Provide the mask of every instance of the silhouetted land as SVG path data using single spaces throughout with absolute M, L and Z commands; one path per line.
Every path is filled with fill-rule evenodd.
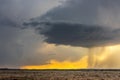
M 0 80 L 120 80 L 120 69 L 66 69 L 68 70 L 64 69 L 61 70 L 57 69 L 51 69 L 35 70 L 19 69 L 11 69 L 4 68 L 0 69 Z

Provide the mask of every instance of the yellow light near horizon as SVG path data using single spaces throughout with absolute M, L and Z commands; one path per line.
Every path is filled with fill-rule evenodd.
M 89 64 L 93 64 L 92 68 L 112 68 L 111 65 L 115 65 L 113 66 L 114 68 L 117 67 L 119 68 L 120 67 L 120 63 L 118 62 L 120 59 L 119 60 L 120 53 L 119 55 L 120 51 L 120 45 L 114 45 L 114 46 L 98 47 L 93 48 L 91 52 L 92 53 L 94 53 L 91 55 L 95 57 L 92 57 L 93 60 L 94 61 Z M 66 60 L 61 62 L 62 61 L 53 60 L 55 59 L 50 60 L 48 64 L 42 65 L 34 65 L 22 66 L 21 69 L 83 69 L 90 68 L 92 67 L 88 67 L 89 60 L 89 56 L 90 55 L 86 56 L 85 56 L 79 60 L 75 61 Z M 112 62 L 112 63 L 109 62 L 113 61 Z M 89 51 L 88 53 L 89 54 Z
M 87 63 L 88 57 L 86 56 L 84 57 L 79 60 L 74 62 L 68 61 L 64 61 L 62 62 L 54 60 L 51 60 L 49 64 L 43 65 L 38 65 L 24 66 L 20 68 L 22 69 L 80 69 L 85 68 L 83 69 L 87 68 L 88 64 Z

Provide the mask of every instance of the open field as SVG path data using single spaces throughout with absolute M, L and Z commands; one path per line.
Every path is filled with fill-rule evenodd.
M 95 69 L 89 70 L 90 69 L 86 70 L 21 70 L 15 69 L 17 70 L 0 70 L 0 80 L 120 80 L 120 70 L 99 70 Z

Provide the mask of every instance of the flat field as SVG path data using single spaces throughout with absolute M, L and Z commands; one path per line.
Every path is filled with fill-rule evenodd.
M 120 80 L 120 70 L 115 70 L 111 69 L 113 70 L 109 69 L 110 70 L 106 69 L 108 70 L 104 69 L 105 70 L 101 69 L 93 69 L 77 70 L 23 70 L 15 69 L 17 70 L 11 69 L 13 70 L 5 69 L 6 70 L 1 69 L 0 72 L 0 80 Z

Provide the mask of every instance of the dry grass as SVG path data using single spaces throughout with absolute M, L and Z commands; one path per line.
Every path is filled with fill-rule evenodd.
M 90 70 L 86 71 L 88 70 L 69 71 L 70 70 L 64 71 L 66 70 L 58 71 L 53 70 L 55 71 L 50 70 L 48 71 L 44 70 L 46 71 L 32 70 L 0 70 L 0 80 L 120 80 L 120 71 L 118 70 L 119 71 L 115 70 L 116 71 L 112 70 L 113 71 L 107 70 L 101 70 L 103 71 L 99 70 L 91 70 L 89 71 Z

